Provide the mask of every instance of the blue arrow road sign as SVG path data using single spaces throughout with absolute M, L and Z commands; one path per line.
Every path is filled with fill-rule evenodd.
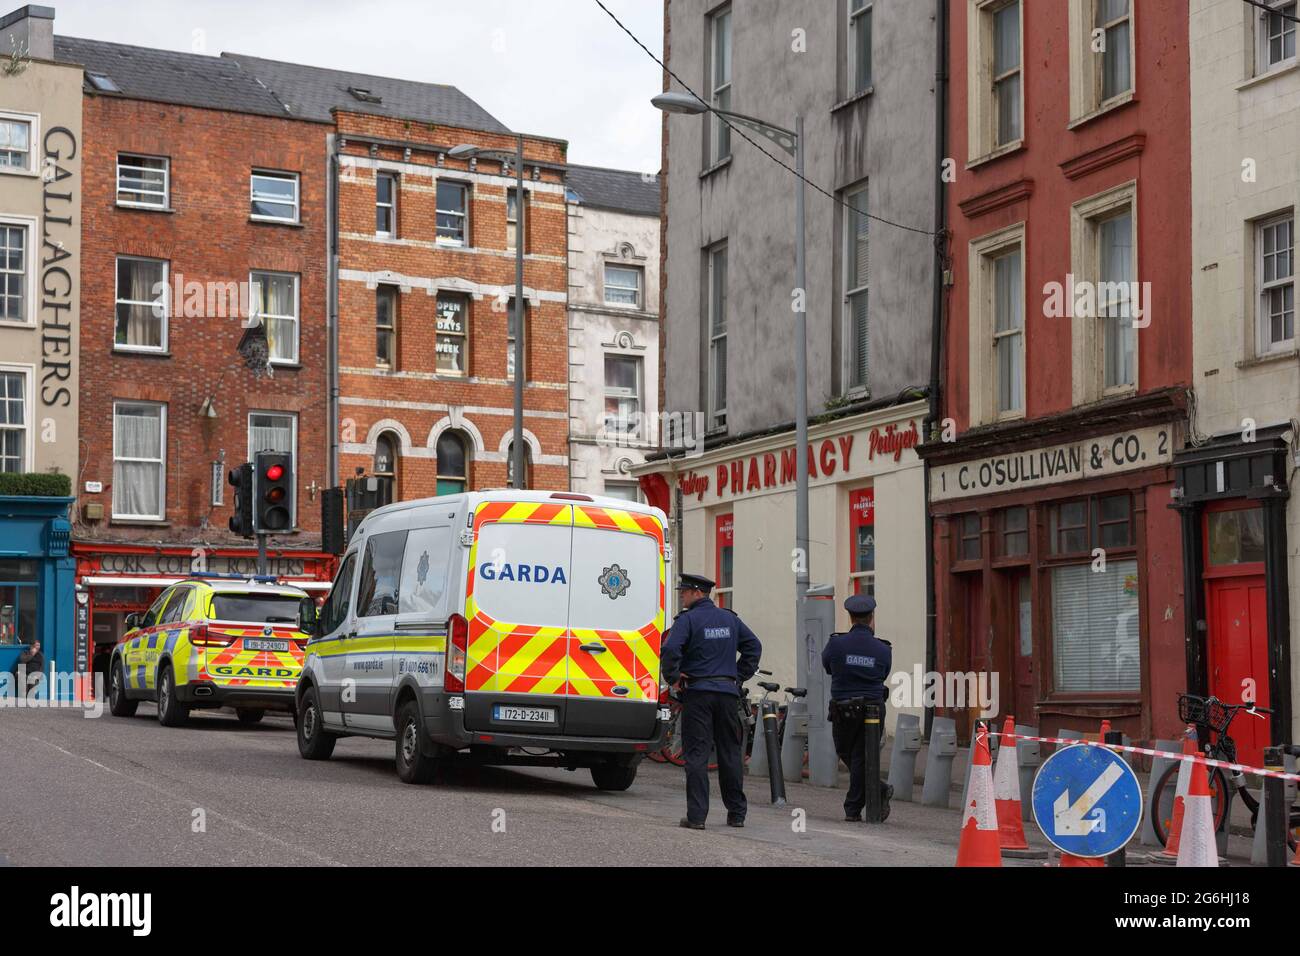
M 1061 851 L 1080 857 L 1103 857 L 1118 851 L 1134 836 L 1142 819 L 1142 791 L 1136 775 L 1119 754 L 1099 747 L 1075 744 L 1055 752 L 1040 767 L 1033 784 L 1031 801 L 1035 820 L 1047 839 Z

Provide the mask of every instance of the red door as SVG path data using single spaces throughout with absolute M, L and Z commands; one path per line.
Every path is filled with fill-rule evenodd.
M 1229 507 L 1210 510 L 1205 517 L 1205 559 L 1207 635 L 1207 685 L 1210 694 L 1229 704 L 1253 702 L 1266 709 L 1269 705 L 1269 676 L 1262 509 L 1255 507 Z M 1263 749 L 1270 743 L 1270 719 L 1243 713 L 1234 718 L 1229 733 L 1237 744 L 1238 760 L 1259 767 Z

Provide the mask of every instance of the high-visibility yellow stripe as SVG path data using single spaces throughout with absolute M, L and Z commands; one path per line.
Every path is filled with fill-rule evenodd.
M 511 676 L 521 676 L 527 673 L 528 669 L 564 632 L 564 628 L 544 628 L 531 638 L 515 653 L 506 661 L 498 663 L 497 672 Z
M 532 693 L 543 694 L 555 694 L 562 688 L 567 678 L 568 664 L 567 657 L 561 657 L 543 679 L 537 682 L 532 689 Z

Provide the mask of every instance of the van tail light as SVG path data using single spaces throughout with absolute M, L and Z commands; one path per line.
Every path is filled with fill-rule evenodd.
M 670 700 L 669 694 L 670 688 L 668 684 L 661 682 L 659 686 L 659 694 L 658 701 L 659 705 L 664 706 L 669 704 Z
M 468 639 L 468 622 L 463 616 L 456 614 L 449 619 L 449 642 L 444 679 L 444 691 L 460 693 L 464 692 Z
M 235 636 L 230 634 L 210 631 L 206 625 L 200 625 L 190 631 L 190 643 L 195 646 L 210 647 L 228 647 L 236 640 Z

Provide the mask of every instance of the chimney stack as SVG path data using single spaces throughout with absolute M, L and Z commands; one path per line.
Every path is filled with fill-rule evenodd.
M 34 59 L 54 60 L 53 26 L 55 11 L 53 7 L 26 5 L 0 18 L 0 56 L 7 56 L 16 50 Z

